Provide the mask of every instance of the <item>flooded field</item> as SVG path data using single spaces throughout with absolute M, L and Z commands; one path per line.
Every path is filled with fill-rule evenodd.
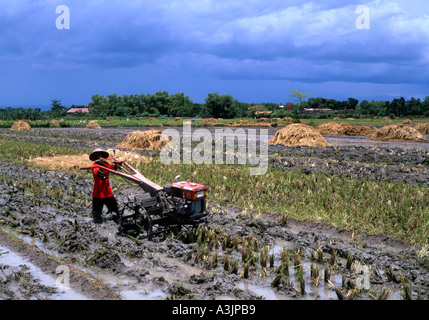
M 223 202 L 209 202 L 209 208 L 212 213 L 207 224 L 195 230 L 181 230 L 165 238 L 157 238 L 151 241 L 118 235 L 116 222 L 108 221 L 96 226 L 92 221 L 90 209 L 91 179 L 78 179 L 73 172 L 62 172 L 0 160 L 0 272 L 2 299 L 72 300 L 77 299 L 174 300 L 321 300 L 354 299 L 359 300 L 380 299 L 401 300 L 407 298 L 427 300 L 429 296 L 429 269 L 419 248 L 385 236 L 341 230 L 326 225 L 292 220 L 280 221 L 276 215 L 260 212 L 257 217 L 248 214 L 245 208 L 238 208 Z M 269 146 L 269 166 L 285 170 L 295 170 L 309 174 L 323 172 L 330 175 L 345 174 L 352 178 L 367 177 L 374 180 L 394 181 L 410 185 L 427 186 L 429 169 L 429 143 L 390 143 L 370 141 L 365 137 L 326 136 L 327 141 L 334 146 L 323 148 Z M 53 145 L 65 145 L 87 149 L 114 147 L 135 128 L 92 130 L 74 129 L 38 129 L 31 132 L 12 133 L 7 130 L 0 130 L 0 139 L 41 142 Z M 138 189 L 128 184 L 114 189 L 120 202 Z M 39 186 L 45 190 L 39 193 L 30 186 Z M 269 136 L 273 136 L 276 130 L 270 127 Z M 193 232 L 195 239 L 191 241 L 188 235 Z M 154 153 L 141 152 L 147 156 Z

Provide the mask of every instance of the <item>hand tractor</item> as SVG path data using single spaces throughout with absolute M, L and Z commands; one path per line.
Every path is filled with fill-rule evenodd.
M 92 166 L 81 168 L 87 170 L 98 167 L 103 170 L 119 176 L 136 184 L 142 189 L 141 193 L 129 195 L 123 206 L 120 210 L 120 215 L 118 220 L 119 228 L 119 233 L 135 237 L 139 236 L 146 236 L 150 241 L 154 235 L 164 233 L 170 230 L 174 227 L 191 226 L 197 226 L 207 221 L 208 213 L 206 207 L 207 187 L 203 185 L 191 182 L 183 181 L 177 181 L 180 176 L 176 176 L 174 183 L 168 184 L 162 187 L 147 178 L 125 161 L 118 161 L 109 157 L 107 160 L 112 160 L 117 165 L 117 169 L 125 172 L 115 170 L 105 165 L 103 161 L 97 160 Z

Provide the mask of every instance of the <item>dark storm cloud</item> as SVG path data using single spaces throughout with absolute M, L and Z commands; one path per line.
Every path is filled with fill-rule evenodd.
M 7 87 L 22 80 L 23 75 L 49 79 L 48 75 L 65 72 L 79 72 L 79 76 L 87 74 L 82 81 L 91 83 L 94 72 L 100 73 L 109 71 L 109 76 L 114 78 L 115 69 L 128 70 L 134 76 L 143 70 L 153 72 L 145 76 L 160 81 L 157 87 L 162 87 L 164 79 L 158 75 L 176 76 L 179 89 L 181 79 L 197 76 L 219 80 L 283 81 L 313 84 L 317 83 L 336 82 L 391 84 L 413 84 L 427 86 L 429 61 L 429 14 L 429 6 L 425 1 L 377 0 L 351 4 L 335 0 L 322 2 L 273 0 L 268 2 L 256 0 L 218 1 L 211 0 L 143 1 L 132 0 L 56 1 L 17 0 L 0 2 L 0 84 Z M 58 14 L 54 11 L 58 5 L 66 5 L 70 8 L 71 30 L 59 30 L 54 26 Z M 370 30 L 359 30 L 355 25 L 360 13 L 355 10 L 359 4 L 368 6 L 370 15 Z M 193 90 L 207 93 L 210 83 L 204 85 L 197 83 Z M 136 81 L 130 77 L 129 84 Z

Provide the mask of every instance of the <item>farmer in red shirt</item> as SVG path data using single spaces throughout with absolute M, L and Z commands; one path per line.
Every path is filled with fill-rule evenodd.
M 113 194 L 109 181 L 109 172 L 99 167 L 92 168 L 94 180 L 94 187 L 92 197 L 92 208 L 93 222 L 99 224 L 103 223 L 102 214 L 103 206 L 106 205 L 109 213 L 116 213 L 116 218 L 114 214 L 112 220 L 119 218 L 118 206 L 117 202 Z M 117 163 L 114 165 L 105 160 L 110 157 L 107 151 L 100 149 L 95 149 L 90 155 L 89 157 L 91 161 L 94 161 L 94 165 L 99 164 L 112 169 L 117 170 Z

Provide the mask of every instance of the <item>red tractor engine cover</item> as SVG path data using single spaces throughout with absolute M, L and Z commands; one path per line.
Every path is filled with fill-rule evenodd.
M 181 182 L 176 182 L 171 184 L 172 192 L 173 196 L 175 197 L 182 198 L 186 198 L 187 200 L 196 201 L 201 200 L 206 198 L 207 194 L 207 187 L 203 185 L 191 182 L 183 181 Z

